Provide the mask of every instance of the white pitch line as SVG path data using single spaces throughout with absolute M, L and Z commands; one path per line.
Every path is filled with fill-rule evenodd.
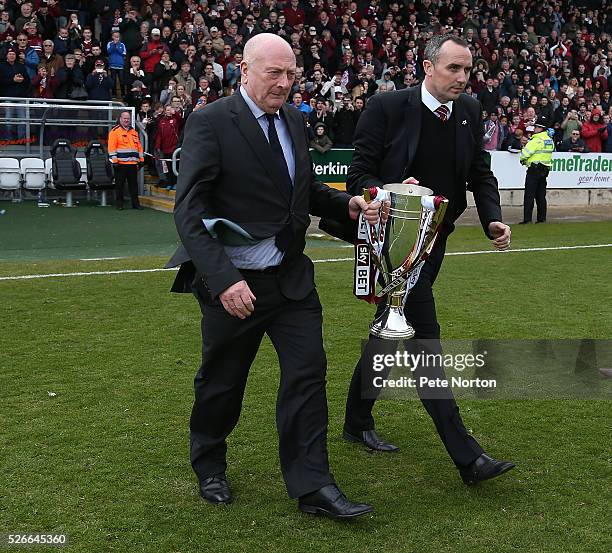
M 563 246 L 551 247 L 540 247 L 516 249 L 511 249 L 506 251 L 490 250 L 467 251 L 463 252 L 449 252 L 445 253 L 445 256 L 458 256 L 484 254 L 504 254 L 520 252 L 550 251 L 553 250 L 564 250 L 583 249 L 594 248 L 611 247 L 612 244 L 596 244 L 592 245 Z M 354 261 L 353 257 L 348 258 L 337 258 L 313 260 L 313 263 L 340 262 L 343 261 Z
M 612 247 L 611 243 L 606 244 L 597 244 L 585 245 L 567 246 L 545 247 L 524 248 L 518 249 L 512 249 L 505 251 L 487 250 L 460 252 L 454 252 L 446 253 L 445 256 L 467 255 L 486 254 L 503 254 L 521 252 L 551 251 L 556 250 L 565 250 L 584 249 L 597 248 Z
M 164 272 L 177 271 L 179 268 L 153 268 L 151 269 L 128 269 L 105 271 L 79 272 L 43 274 L 4 276 L 0 276 L 0 281 L 29 280 L 36 279 L 87 276 L 100 276 L 120 274 L 130 274 Z M 522 252 L 554 251 L 565 250 L 586 249 L 612 247 L 612 243 L 606 244 L 599 244 L 568 246 L 542 247 L 515 249 L 502 252 L 495 250 L 487 250 L 456 252 L 451 252 L 444 254 L 448 256 L 476 255 L 481 254 L 506 254 Z M 345 258 L 330 258 L 313 260 L 313 263 L 327 263 L 353 261 L 354 257 L 347 257 Z
M 128 257 L 126 256 L 122 256 L 118 257 L 107 257 L 87 258 L 80 258 L 79 261 L 94 261 L 115 260 L 124 259 Z
M 45 278 L 72 277 L 79 276 L 110 275 L 119 274 L 142 273 L 149 273 L 169 271 L 177 271 L 178 268 L 154 268 L 150 269 L 128 269 L 108 271 L 79 272 L 63 273 L 41 274 L 28 275 L 8 276 L 0 277 L 0 281 L 17 280 L 27 280 Z
M 320 259 L 312 260 L 313 263 L 326 263 L 339 262 L 350 261 L 354 261 L 354 257 L 349 257 L 351 258 L 334 258 Z

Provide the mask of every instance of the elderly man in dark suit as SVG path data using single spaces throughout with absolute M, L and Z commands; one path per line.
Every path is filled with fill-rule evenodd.
M 447 236 L 455 229 L 453 223 L 466 208 L 466 187 L 473 192 L 480 220 L 486 235 L 498 250 L 508 249 L 510 242 L 510 228 L 501 222 L 500 200 L 496 181 L 485 159 L 479 102 L 462 93 L 470 75 L 472 60 L 467 44 L 461 39 L 450 35 L 433 36 L 426 46 L 424 60 L 425 79 L 420 86 L 373 97 L 369 101 L 356 129 L 355 154 L 347 177 L 347 188 L 353 195 L 361 194 L 364 188 L 396 182 L 420 184 L 449 199 L 449 206 L 438 241 L 405 305 L 405 315 L 416 331 L 415 338 L 434 341 L 433 349 L 439 351 L 440 328 L 437 320 L 432 287 L 443 260 Z M 419 394 L 447 450 L 467 485 L 497 476 L 512 468 L 514 464 L 489 458 L 474 438 L 467 432 L 450 389 L 441 397 L 433 397 L 421 388 Z M 375 401 L 372 397 L 372 362 L 374 353 L 389 349 L 393 343 L 371 336 L 355 369 L 347 399 L 344 436 L 348 440 L 362 443 L 373 450 L 396 451 L 398 447 L 381 439 L 376 433 L 372 410 Z M 428 367 L 428 377 L 444 377 L 444 369 Z M 380 303 L 376 316 L 380 316 L 386 304 Z
M 233 499 L 226 478 L 226 439 L 238 422 L 249 369 L 265 332 L 270 338 L 279 356 L 281 375 L 277 401 L 277 422 L 281 467 L 289 495 L 299 499 L 299 508 L 306 513 L 320 513 L 336 518 L 352 518 L 372 511 L 369 505 L 350 502 L 340 490 L 329 471 L 327 448 L 327 407 L 325 387 L 326 361 L 322 340 L 322 309 L 315 289 L 313 263 L 303 254 L 310 213 L 333 218 L 341 227 L 356 229 L 356 219 L 362 210 L 368 220 L 378 221 L 378 207 L 315 181 L 308 149 L 308 134 L 301 113 L 286 104 L 296 70 L 295 56 L 287 43 L 277 35 L 262 34 L 249 39 L 241 66 L 242 88 L 232 96 L 221 99 L 192 114 L 187 123 L 182 150 L 174 216 L 182 245 L 168 265 L 182 264 L 173 291 L 193 291 L 202 310 L 202 364 L 195 378 L 195 398 L 190 425 L 192 466 L 198 478 L 202 497 L 215 505 L 228 503 Z

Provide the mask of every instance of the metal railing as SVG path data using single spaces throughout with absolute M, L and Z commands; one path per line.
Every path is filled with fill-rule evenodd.
M 116 101 L 101 101 L 93 100 L 81 101 L 75 100 L 8 97 L 0 97 L 0 129 L 17 129 L 17 138 L 21 133 L 24 138 L 18 138 L 15 145 L 9 153 L 8 148 L 3 148 L 3 154 L 15 157 L 29 157 L 37 154 L 40 159 L 45 159 L 45 144 L 46 134 L 49 127 L 86 128 L 106 128 L 110 130 L 116 123 L 118 110 L 129 110 L 140 138 L 144 151 L 148 151 L 148 137 L 144 126 L 135 119 L 135 108 Z M 144 173 L 141 169 L 138 178 L 140 194 L 144 188 Z M 38 145 L 36 154 L 34 143 L 36 137 Z
M 179 156 L 181 149 L 180 147 L 173 152 L 172 157 L 172 170 L 174 174 L 178 177 L 178 163 L 180 160 Z
M 85 101 L 54 99 L 26 98 L 12 97 L 0 97 L 0 125 L 21 125 L 24 129 L 25 155 L 32 155 L 33 131 L 50 110 L 55 110 L 65 109 L 70 111 L 83 110 L 98 112 L 106 111 L 108 118 L 97 118 L 93 120 L 85 120 L 81 117 L 67 119 L 57 118 L 57 126 L 88 127 L 94 124 L 102 124 L 111 125 L 115 119 L 112 112 L 128 108 L 134 115 L 134 109 L 115 101 Z M 8 110 L 10 115 L 5 114 Z

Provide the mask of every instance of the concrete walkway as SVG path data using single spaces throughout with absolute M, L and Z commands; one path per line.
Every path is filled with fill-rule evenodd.
M 556 223 L 565 222 L 607 221 L 612 220 L 612 206 L 549 206 L 547 210 L 547 221 Z M 516 224 L 523 219 L 523 207 L 505 206 L 502 209 L 502 215 L 505 222 L 510 225 Z M 479 224 L 478 214 L 475 207 L 468 207 L 459 219 L 457 224 L 462 225 L 474 225 Z M 536 211 L 534 207 L 533 216 L 533 221 L 535 221 Z

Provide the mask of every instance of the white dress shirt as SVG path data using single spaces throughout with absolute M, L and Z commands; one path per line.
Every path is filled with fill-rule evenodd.
M 448 118 L 451 116 L 453 107 L 453 102 L 452 100 L 443 104 L 434 97 L 427 89 L 424 80 L 421 86 L 421 92 L 422 102 L 433 114 L 442 105 L 446 106 L 449 109 Z

